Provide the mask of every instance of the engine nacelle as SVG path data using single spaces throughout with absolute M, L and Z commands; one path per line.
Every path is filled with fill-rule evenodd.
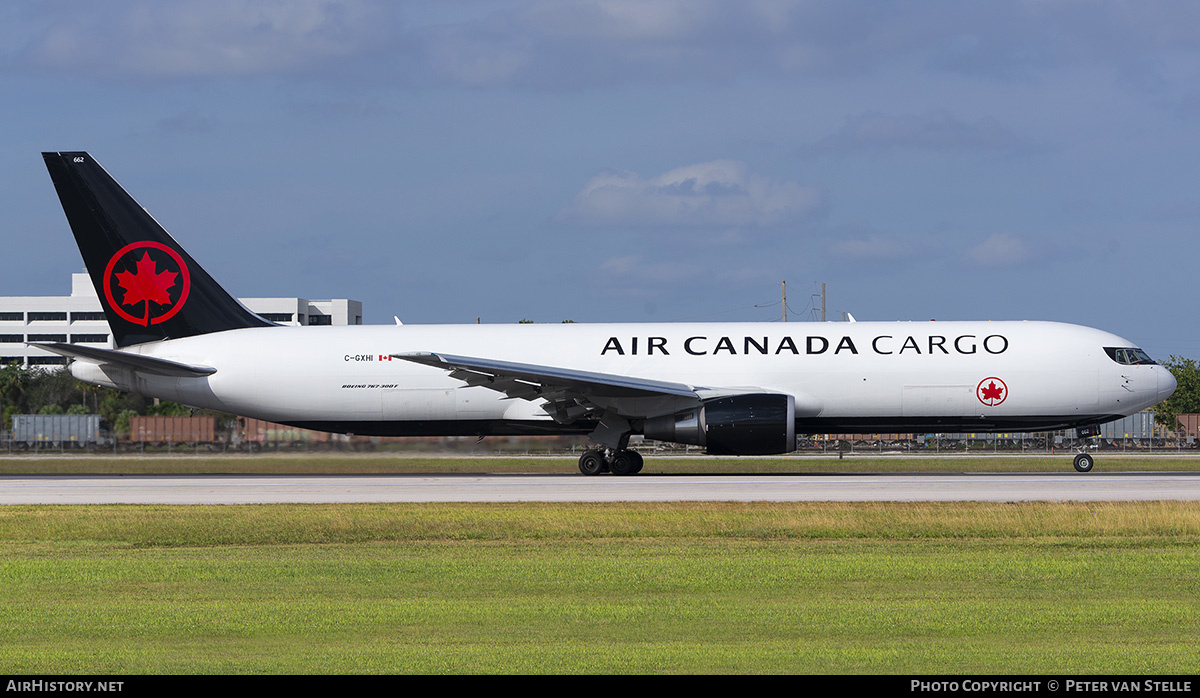
M 648 438 L 664 441 L 704 446 L 711 455 L 769 455 L 796 451 L 795 424 L 795 399 L 793 395 L 763 393 L 731 396 L 707 400 L 701 406 L 671 415 L 650 418 L 645 421 L 644 435 Z
M 133 389 L 132 382 L 132 374 L 128 371 L 109 366 L 107 371 L 97 364 L 86 361 L 75 360 L 70 363 L 69 368 L 70 373 L 77 379 L 88 383 L 114 389 L 130 391 Z M 120 382 L 109 373 L 116 374 L 118 378 L 126 378 Z

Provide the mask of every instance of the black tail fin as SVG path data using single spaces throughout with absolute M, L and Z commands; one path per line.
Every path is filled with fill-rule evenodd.
M 86 152 L 43 153 L 48 170 L 106 315 L 117 347 L 234 329 L 273 325 L 244 307 L 217 284 L 133 198 Z

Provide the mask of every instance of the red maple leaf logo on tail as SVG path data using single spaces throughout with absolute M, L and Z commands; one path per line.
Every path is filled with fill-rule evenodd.
M 104 271 L 102 288 L 107 306 L 118 317 L 128 322 L 147 327 L 167 321 L 176 315 L 186 303 L 191 285 L 188 266 L 181 254 L 164 243 L 146 240 L 126 244 L 111 257 Z M 124 291 L 123 298 L 119 303 L 114 295 L 114 280 Z M 133 261 L 133 271 L 115 271 L 119 263 L 127 269 Z M 126 311 L 122 306 L 132 306 L 139 317 Z M 143 256 L 135 261 L 130 256 L 140 250 Z M 175 271 L 158 271 L 160 264 Z M 154 316 L 151 303 L 158 305 L 154 310 L 160 313 Z M 138 312 L 141 303 L 145 304 L 144 312 Z M 151 257 L 149 250 L 156 250 L 155 257 Z
M 170 305 L 169 289 L 175 284 L 177 273 L 169 271 L 158 272 L 156 264 L 147 251 L 136 263 L 136 273 L 125 271 L 116 274 L 119 286 L 125 290 L 121 305 L 135 305 L 142 302 L 146 302 L 146 319 L 150 317 L 150 301 L 162 305 Z

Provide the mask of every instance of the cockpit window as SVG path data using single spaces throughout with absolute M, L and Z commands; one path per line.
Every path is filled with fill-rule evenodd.
M 1105 347 L 1104 350 L 1108 356 L 1118 364 L 1127 365 L 1154 365 L 1157 363 L 1149 357 L 1144 351 L 1139 348 L 1127 348 Z

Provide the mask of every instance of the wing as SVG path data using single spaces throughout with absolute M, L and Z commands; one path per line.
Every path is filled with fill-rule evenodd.
M 611 409 L 615 403 L 664 403 L 663 409 L 675 409 L 678 405 L 701 401 L 711 389 L 679 383 L 553 367 L 439 353 L 417 352 L 391 355 L 397 358 L 449 371 L 451 376 L 472 386 L 480 386 L 504 393 L 506 397 L 533 400 L 540 398 L 546 400 L 545 410 L 558 422 L 570 422 L 588 413 Z
M 706 441 L 676 437 L 677 422 L 682 417 L 685 422 L 701 415 L 706 405 L 718 403 L 720 398 L 743 396 L 764 397 L 772 394 L 785 400 L 787 418 L 786 427 L 780 434 L 784 444 L 782 452 L 794 449 L 793 419 L 797 415 L 817 415 L 823 410 L 822 401 L 810 395 L 789 393 L 755 387 L 709 387 L 620 375 L 430 352 L 391 354 L 395 358 L 449 371 L 451 376 L 468 384 L 503 392 L 507 398 L 544 401 L 540 406 L 556 422 L 567 424 L 586 417 L 598 423 L 589 438 L 611 449 L 625 449 L 630 434 L 636 430 L 649 435 L 651 422 L 667 420 L 654 428 L 654 438 L 704 445 Z
M 666 394 L 687 397 L 698 397 L 696 390 L 704 390 L 685 384 L 552 367 L 438 353 L 418 352 L 391 355 L 394 357 L 451 371 L 454 377 L 474 385 L 480 385 L 504 392 L 510 397 L 531 398 L 540 394 L 539 387 L 552 384 L 612 397 L 642 397 Z M 519 386 L 512 394 L 507 388 Z

